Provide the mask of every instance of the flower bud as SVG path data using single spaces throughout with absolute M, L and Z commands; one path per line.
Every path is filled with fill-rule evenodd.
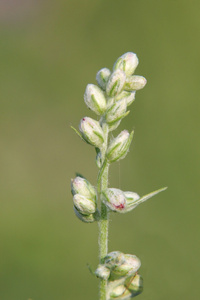
M 86 215 L 82 215 L 74 206 L 74 211 L 77 217 L 82 221 L 86 223 L 91 223 L 97 220 L 95 216 L 95 214 Z
M 71 189 L 72 195 L 79 194 L 86 197 L 87 198 L 92 199 L 96 199 L 96 189 L 91 185 L 89 181 L 88 182 L 85 178 L 78 176 L 74 179 L 71 179 Z
M 105 112 L 106 108 L 106 99 L 103 92 L 102 91 L 99 87 L 93 84 L 88 84 L 86 88 L 84 96 L 84 100 L 87 106 L 98 115 L 102 115 Z
M 132 280 L 132 277 L 128 277 L 125 282 L 125 287 L 131 292 L 132 296 L 133 297 L 139 294 L 143 291 L 143 281 L 142 277 L 138 274 L 136 274 L 133 278 Z
M 126 287 L 122 284 L 120 285 L 119 285 L 113 289 L 110 293 L 110 298 L 113 299 L 117 298 L 118 299 L 123 299 L 118 297 L 123 296 L 126 291 Z
M 106 88 L 106 92 L 109 97 L 113 97 L 120 93 L 122 90 L 124 86 L 126 80 L 126 76 L 124 72 L 118 69 L 119 70 L 114 71 L 110 77 L 107 83 Z
M 95 201 L 87 198 L 86 197 L 79 194 L 75 194 L 73 198 L 74 205 L 79 212 L 84 215 L 89 215 L 95 213 L 96 209 L 96 205 Z
M 126 99 L 126 105 L 129 106 L 134 102 L 135 98 L 136 91 L 135 93 L 135 91 L 133 92 L 123 91 L 114 99 L 117 101 L 121 100 L 122 99 Z
M 129 91 L 134 91 L 142 89 L 146 85 L 147 81 L 143 76 L 139 76 L 133 75 L 135 76 L 131 76 L 127 78 L 124 86 L 124 90 Z
M 127 203 L 126 212 L 127 212 L 135 208 L 138 204 L 136 203 L 138 199 L 139 201 L 140 197 L 137 193 L 128 191 L 124 192 L 124 193 L 126 197 Z
M 129 132 L 127 130 L 123 130 L 118 136 L 111 141 L 109 146 L 107 150 L 107 159 L 111 162 L 119 161 L 119 160 L 124 158 L 128 152 L 133 136 L 133 130 L 130 135 Z
M 105 91 L 106 90 L 106 86 L 108 81 L 111 74 L 111 71 L 109 69 L 105 68 L 102 69 L 97 72 L 96 78 L 97 82 L 100 87 L 101 88 Z
M 99 278 L 106 280 L 108 279 L 110 275 L 110 271 L 107 267 L 103 265 L 99 265 L 95 272 L 95 275 Z
M 79 126 L 79 129 L 81 133 L 83 139 L 89 144 L 99 148 L 101 147 L 104 141 L 104 134 L 99 122 L 91 118 L 87 117 L 86 117 L 82 119 Z
M 131 52 L 128 52 L 122 55 L 122 56 L 118 58 L 114 65 L 113 70 L 119 69 L 125 72 L 126 75 L 129 76 L 133 74 L 135 70 L 139 63 L 139 61 L 136 54 Z
M 111 125 L 117 122 L 122 119 L 122 118 L 126 116 L 126 110 L 127 108 L 126 99 L 122 99 L 116 102 L 108 109 L 107 110 L 105 115 L 105 119 L 108 124 Z
M 124 263 L 125 262 L 125 258 L 123 253 L 119 251 L 114 251 L 109 253 L 105 256 L 105 257 L 103 261 L 104 265 L 108 268 L 112 270 L 114 268 L 117 266 L 118 266 Z
M 125 262 L 119 266 L 115 267 L 112 271 L 112 273 L 118 276 L 122 277 L 126 276 L 130 276 L 136 273 L 140 267 L 141 265 L 141 263 L 139 259 L 134 255 L 126 254 L 124 255 L 125 259 Z
M 124 209 L 125 211 L 126 205 L 126 198 L 124 194 L 120 189 L 113 188 L 109 188 L 102 192 L 103 197 L 103 201 L 106 206 L 111 210 L 117 212 L 123 212 Z

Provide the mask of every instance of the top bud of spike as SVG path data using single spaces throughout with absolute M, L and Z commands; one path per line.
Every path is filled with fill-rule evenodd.
M 139 61 L 136 54 L 132 52 L 127 52 L 118 58 L 114 65 L 113 69 L 114 71 L 118 69 L 119 69 L 125 72 L 126 76 L 129 76 L 133 74 L 139 63 Z

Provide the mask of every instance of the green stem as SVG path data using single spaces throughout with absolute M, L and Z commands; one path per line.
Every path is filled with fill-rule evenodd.
M 108 251 L 108 232 L 109 218 L 107 208 L 104 203 L 103 203 L 101 198 L 101 194 L 103 190 L 107 189 L 108 185 L 108 176 L 109 164 L 106 160 L 105 158 L 105 154 L 107 149 L 108 139 L 108 128 L 106 124 L 104 124 L 103 131 L 104 129 L 105 139 L 104 148 L 102 152 L 104 160 L 102 167 L 99 172 L 99 181 L 100 179 L 99 189 L 101 204 L 101 217 L 99 223 L 99 257 L 100 263 L 102 263 L 105 256 L 107 255 Z M 107 300 L 106 294 L 107 290 L 107 280 L 100 280 L 100 300 Z

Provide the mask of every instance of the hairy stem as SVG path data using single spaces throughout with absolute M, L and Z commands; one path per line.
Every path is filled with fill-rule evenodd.
M 108 139 L 108 128 L 106 124 L 103 127 L 105 138 L 104 148 L 102 152 L 104 162 L 99 172 L 99 189 L 101 204 L 101 217 L 99 223 L 99 259 L 101 264 L 103 262 L 103 258 L 107 255 L 108 251 L 108 228 L 109 218 L 107 208 L 102 201 L 101 196 L 102 191 L 108 188 L 108 175 L 109 165 L 105 158 L 105 154 L 107 149 Z M 107 300 L 106 296 L 107 286 L 107 281 L 102 279 L 100 282 L 100 300 Z

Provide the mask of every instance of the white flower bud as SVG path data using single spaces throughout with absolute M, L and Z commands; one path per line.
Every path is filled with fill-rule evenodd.
M 103 197 L 103 201 L 106 206 L 111 210 L 117 212 L 123 212 L 124 209 L 125 211 L 126 205 L 126 198 L 124 194 L 120 189 L 113 188 L 109 188 L 102 192 Z
M 122 99 L 116 102 L 108 109 L 107 110 L 105 115 L 105 119 L 108 124 L 111 125 L 120 120 L 125 116 L 126 116 L 126 107 L 127 109 L 126 99 Z
M 122 299 L 118 297 L 123 296 L 126 291 L 126 287 L 122 284 L 120 285 L 119 285 L 113 289 L 110 293 L 111 300 L 112 299 L 118 298 L 116 299 Z
M 126 99 L 126 105 L 129 106 L 134 102 L 135 98 L 136 91 L 135 93 L 135 91 L 133 92 L 123 91 L 114 99 L 117 101 L 122 99 Z
M 130 135 L 127 130 L 124 130 L 115 138 L 111 141 L 109 147 L 108 145 L 107 154 L 107 159 L 111 162 L 119 161 L 119 160 L 124 158 L 128 152 L 133 136 L 134 131 L 133 133 L 132 131 Z
M 104 68 L 102 69 L 97 72 L 96 79 L 98 84 L 104 91 L 106 90 L 106 86 L 108 81 L 111 74 L 111 72 L 108 68 Z
M 99 148 L 101 147 L 104 141 L 104 134 L 99 122 L 91 118 L 87 117 L 86 117 L 82 119 L 79 126 L 79 129 L 81 133 L 83 139 L 89 144 Z
M 102 115 L 105 112 L 106 108 L 106 99 L 102 90 L 97 86 L 93 84 L 88 84 L 86 88 L 84 96 L 84 100 L 87 106 L 98 115 Z
M 89 215 L 95 213 L 96 209 L 96 204 L 94 200 L 86 198 L 86 197 L 79 194 L 75 194 L 73 198 L 74 205 L 79 212 L 84 215 Z
M 95 221 L 96 221 L 95 214 L 86 215 L 82 215 L 74 206 L 74 211 L 77 217 L 82 221 L 86 223 L 91 223 Z
M 115 71 L 114 71 L 110 77 L 107 83 L 106 90 L 106 92 L 109 97 L 113 97 L 120 93 L 122 90 L 124 86 L 126 80 L 126 76 L 124 72 L 119 69 Z
M 119 266 L 125 262 L 125 258 L 123 253 L 119 251 L 115 251 L 108 253 L 105 257 L 103 261 L 103 262 L 107 268 L 111 269 L 111 270 L 117 266 Z
M 96 189 L 91 185 L 89 181 L 88 182 L 85 178 L 78 176 L 74 179 L 71 179 L 71 189 L 72 195 L 79 194 L 86 197 L 87 198 L 92 199 L 96 199 Z
M 112 273 L 116 275 L 121 277 L 122 276 L 130 276 L 136 273 L 140 267 L 141 265 L 141 263 L 138 257 L 134 255 L 126 254 L 124 255 L 125 259 L 125 262 L 119 266 L 115 267 L 112 271 Z
M 129 191 L 125 191 L 124 193 L 126 197 L 127 201 L 127 203 L 126 212 L 127 212 L 135 208 L 138 204 L 136 203 L 138 199 L 139 201 L 140 197 L 137 193 Z
M 125 282 L 125 287 L 131 292 L 132 296 L 133 297 L 140 294 L 143 290 L 143 281 L 142 277 L 138 274 L 134 274 L 136 275 L 133 277 L 128 277 Z
M 99 278 L 106 280 L 108 279 L 110 275 L 110 271 L 107 267 L 103 265 L 99 265 L 95 272 L 95 275 Z
M 135 76 L 131 76 L 126 79 L 126 82 L 124 86 L 124 90 L 129 91 L 134 91 L 142 89 L 146 85 L 147 81 L 143 76 L 139 76 L 133 75 Z
M 122 56 L 118 58 L 114 65 L 114 70 L 119 69 L 125 72 L 127 76 L 129 76 L 133 74 L 135 70 L 139 63 L 139 61 L 136 54 L 131 52 L 128 52 L 122 55 Z

